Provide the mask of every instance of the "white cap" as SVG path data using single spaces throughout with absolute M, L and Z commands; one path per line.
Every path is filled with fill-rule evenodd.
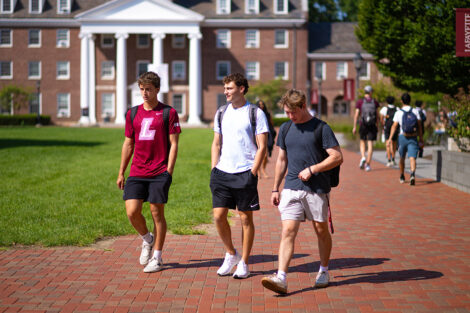
M 365 86 L 364 91 L 367 93 L 371 93 L 373 90 L 371 86 L 370 85 L 366 85 L 368 86 Z

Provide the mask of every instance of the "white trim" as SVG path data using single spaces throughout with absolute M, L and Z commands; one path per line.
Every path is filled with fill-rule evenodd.
M 279 77 L 283 80 L 288 80 L 289 78 L 289 63 L 286 61 L 277 61 L 279 62 L 274 62 L 274 77 L 275 79 Z M 281 64 L 281 62 L 284 66 L 284 75 L 282 76 L 278 75 L 277 77 L 276 75 L 276 70 L 277 64 Z
M 56 64 L 56 79 L 59 80 L 66 80 L 70 79 L 70 61 L 57 61 Z M 66 75 L 60 75 L 59 72 L 59 63 L 65 63 L 67 68 L 67 72 Z
M 229 61 L 217 61 L 216 64 L 216 78 L 217 80 L 221 80 L 227 75 L 231 73 L 231 62 Z M 222 75 L 220 74 L 220 70 L 219 66 L 221 65 L 224 64 L 228 65 L 227 68 L 227 73 L 226 75 Z
M 288 14 L 288 0 L 273 0 L 273 10 L 274 14 Z M 278 10 L 278 3 L 280 2 L 282 1 L 284 9 L 285 10 L 279 11 Z
M 9 14 L 13 13 L 16 6 L 17 0 L 0 0 L 0 13 L 3 14 Z M 5 1 L 9 1 L 10 3 L 10 10 L 6 11 L 3 10 L 4 5 Z
M 10 67 L 10 75 L 6 76 L 8 75 L 1 75 L 1 70 L 0 73 L 0 79 L 9 80 L 9 79 L 13 79 L 13 61 L 0 61 L 0 65 L 1 67 L 1 63 L 9 63 Z
M 115 78 L 115 62 L 112 60 L 101 61 L 100 76 L 102 80 L 114 80 Z M 104 75 L 103 72 L 105 68 L 105 66 L 111 66 L 111 74 L 107 75 Z
M 172 34 L 172 44 L 171 44 L 173 49 L 182 49 L 186 48 L 186 38 L 185 34 Z M 178 38 L 182 38 L 182 45 L 177 44 L 179 41 L 175 39 Z
M 57 93 L 56 97 L 57 105 L 57 117 L 60 118 L 69 118 L 71 114 L 71 97 L 70 93 Z M 59 110 L 59 96 L 61 95 L 66 95 L 67 97 L 67 109 Z
M 181 97 L 181 112 L 179 112 L 177 111 L 179 116 L 184 116 L 186 113 L 186 93 L 182 92 L 184 93 L 173 93 L 172 96 L 172 100 L 171 105 L 174 109 L 174 98 L 176 95 L 180 95 Z
M 245 76 L 247 79 L 248 80 L 259 80 L 260 78 L 260 65 L 258 61 L 247 61 L 245 65 Z M 248 72 L 248 64 L 254 64 L 255 66 L 255 71 L 251 77 L 250 76 Z
M 367 62 L 365 63 L 366 67 L 366 76 L 360 76 L 359 79 L 362 80 L 370 80 L 370 70 L 371 70 L 370 66 L 370 62 Z
M 32 14 L 39 14 L 43 13 L 43 8 L 44 0 L 37 0 L 38 4 L 38 11 L 33 11 L 32 8 L 32 2 L 35 0 L 29 0 L 29 13 Z
M 81 26 L 78 21 L 71 19 L 55 19 L 23 18 L 25 19 L 19 18 L 7 18 L 9 19 L 3 18 L 5 19 L 0 19 L 0 26 L 3 27 L 22 27 L 20 26 L 29 27 L 67 27 L 72 28 Z
M 245 32 L 245 48 L 259 48 L 260 44 L 260 31 L 257 29 L 246 29 Z M 248 39 L 248 32 L 254 32 L 255 38 L 254 37 L 254 42 L 249 42 Z
M 338 80 L 342 80 L 348 77 L 348 62 L 346 61 L 337 61 L 336 64 L 336 79 Z M 342 75 L 338 75 L 338 65 L 341 63 L 345 64 L 344 65 L 344 73 L 343 71 Z
M 136 47 L 139 49 L 144 49 L 150 47 L 150 38 L 149 34 L 135 34 L 136 38 Z M 147 40 L 147 44 L 142 45 L 142 44 L 139 43 L 139 40 L 140 36 L 146 36 Z
M 271 28 L 296 27 L 300 27 L 308 21 L 305 19 L 205 19 L 201 24 L 201 26 L 210 27 L 236 27 L 245 28 L 249 27 L 258 28 Z
M 103 92 L 105 93 L 101 93 L 101 117 L 103 118 L 108 117 L 112 118 L 115 117 L 115 103 L 116 105 L 115 97 L 115 93 L 113 92 L 111 93 L 107 92 Z M 107 112 L 105 112 L 103 111 L 104 107 L 104 96 L 106 95 L 110 95 L 111 97 L 111 110 Z M 112 114 L 108 115 L 108 113 L 109 112 Z
M 41 79 L 41 75 L 42 71 L 41 70 L 42 68 L 41 61 L 28 61 L 28 79 L 33 80 Z M 30 70 L 31 69 L 30 67 L 33 63 L 38 65 L 38 74 L 36 75 L 31 75 Z
M 357 54 L 352 52 L 350 53 L 307 53 L 308 60 L 309 59 L 316 60 L 320 60 L 324 61 L 329 60 L 353 60 L 356 55 Z M 366 53 L 362 53 L 361 51 L 361 56 L 366 60 L 370 61 L 374 60 L 374 58 L 372 54 Z
M 41 47 L 42 39 L 42 34 L 41 29 L 29 29 L 28 32 L 28 47 L 31 48 L 37 48 Z M 38 33 L 38 43 L 32 44 L 30 43 L 31 37 L 31 31 L 37 31 Z
M 317 80 L 318 80 L 316 73 L 316 67 L 317 63 L 321 63 L 322 65 L 322 79 L 323 81 L 326 80 L 326 62 L 322 61 L 315 61 L 314 64 L 314 72 L 313 74 L 315 82 Z
M 171 64 L 171 73 L 172 79 L 173 81 L 178 80 L 178 81 L 185 80 L 186 80 L 186 61 L 182 60 L 173 60 Z M 182 72 L 176 72 L 174 68 L 178 65 L 182 65 Z
M 102 48 L 114 48 L 115 46 L 115 39 L 113 34 L 101 34 L 100 39 L 100 44 Z M 104 42 L 105 40 L 106 39 L 112 39 L 112 43 L 110 44 Z
M 216 48 L 223 49 L 230 49 L 231 47 L 231 31 L 228 29 L 220 29 L 216 30 Z M 219 34 L 222 32 L 226 32 L 227 36 L 225 45 L 221 44 L 223 43 L 223 41 L 219 40 Z
M 287 29 L 275 29 L 274 32 L 274 48 L 288 48 L 289 46 L 289 33 Z M 280 32 L 282 31 L 284 32 L 284 36 L 285 42 L 284 44 L 276 44 L 276 32 Z
M 9 32 L 9 36 L 10 42 L 8 44 L 4 44 L 0 43 L 0 47 L 5 48 L 11 48 L 13 45 L 13 30 L 11 29 L 0 29 L 0 35 L 1 37 L 1 32 L 6 31 L 4 32 L 8 31 Z
M 225 6 L 222 6 L 221 0 L 216 0 L 216 13 L 222 15 L 227 15 L 231 13 L 231 0 L 222 0 L 225 1 Z
M 70 30 L 68 29 L 57 29 L 56 32 L 56 47 L 59 48 L 66 48 L 70 47 Z M 63 40 L 59 40 L 59 31 L 66 31 L 67 38 Z
M 250 8 L 249 5 L 249 1 L 251 0 L 245 0 L 245 14 L 259 14 L 259 0 L 253 0 L 254 2 L 254 7 Z
M 71 10 L 71 0 L 65 0 L 66 2 L 65 6 L 62 7 L 61 4 L 61 0 L 57 0 L 57 14 L 70 14 Z

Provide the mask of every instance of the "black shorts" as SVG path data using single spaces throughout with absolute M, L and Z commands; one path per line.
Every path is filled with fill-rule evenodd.
M 217 207 L 233 209 L 238 208 L 239 211 L 254 211 L 260 209 L 259 202 L 259 198 L 257 188 L 258 178 L 252 174 L 251 170 L 239 173 L 230 174 L 222 171 L 214 167 L 211 173 L 210 186 L 212 194 L 212 198 L 213 208 L 219 208 Z
M 162 204 L 167 203 L 169 190 L 172 180 L 172 176 L 166 171 L 161 174 L 154 177 L 147 178 L 137 177 L 129 177 L 125 184 L 123 196 L 123 200 L 138 199 L 144 200 L 144 202 L 148 202 L 158 204 Z
M 378 130 L 376 125 L 370 126 L 366 126 L 362 124 L 361 124 L 359 129 L 360 139 L 363 140 L 369 140 L 373 141 L 377 140 L 377 134 Z
M 388 140 L 390 136 L 390 131 L 384 130 L 384 134 L 385 140 Z M 397 141 L 398 139 L 398 133 L 400 132 L 396 131 L 392 139 L 392 141 Z

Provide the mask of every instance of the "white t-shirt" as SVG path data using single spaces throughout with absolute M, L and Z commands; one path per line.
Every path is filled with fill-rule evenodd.
M 392 109 L 396 107 L 392 104 L 388 104 L 387 106 L 382 107 L 379 113 L 381 115 L 385 117 L 386 117 L 388 109 L 388 108 Z
M 404 105 L 401 109 L 398 109 L 394 116 L 393 121 L 393 122 L 397 122 L 399 123 L 399 127 L 400 133 L 398 134 L 403 134 L 402 124 L 403 114 L 404 112 L 402 111 L 408 111 L 412 110 L 413 113 L 417 116 L 417 120 L 421 120 L 421 119 L 417 110 L 408 105 Z
M 251 127 L 249 110 L 250 106 L 248 102 L 242 107 L 235 110 L 230 102 L 223 116 L 222 123 L 222 132 L 221 132 L 217 116 L 218 112 L 216 113 L 214 121 L 214 131 L 222 135 L 222 149 L 218 164 L 217 163 L 216 168 L 227 173 L 238 173 L 250 170 L 253 166 L 255 156 L 257 151 L 257 147 L 253 140 L 253 133 Z M 263 111 L 259 107 L 256 112 L 256 129 L 255 134 L 258 135 L 269 131 L 267 119 Z

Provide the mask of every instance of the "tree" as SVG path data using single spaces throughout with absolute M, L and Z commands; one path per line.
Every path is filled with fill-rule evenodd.
M 31 93 L 25 89 L 17 86 L 12 85 L 8 85 L 0 90 L 0 105 L 3 111 L 10 110 L 11 114 L 13 114 L 15 109 L 18 109 L 27 105 L 31 95 Z
M 308 4 L 309 14 L 309 21 L 314 23 L 325 22 L 333 22 L 338 21 L 338 8 L 335 0 L 317 0 L 315 1 L 309 0 Z
M 420 91 L 432 94 L 439 92 L 455 94 L 459 87 L 468 87 L 470 74 L 470 58 L 455 58 L 455 17 L 454 8 L 465 7 L 469 4 L 467 0 L 432 1 L 422 0 L 362 0 L 359 5 L 358 26 L 356 34 L 363 48 L 374 56 L 379 70 L 385 75 L 391 77 L 395 85 L 400 88 L 411 91 Z
M 356 22 L 358 17 L 358 2 L 360 1 L 354 0 L 339 0 L 338 3 L 340 11 L 341 18 L 341 21 L 348 22 Z
M 248 101 L 254 104 L 257 100 L 261 100 L 265 102 L 268 108 L 272 111 L 277 111 L 277 103 L 285 92 L 287 91 L 287 81 L 278 78 L 264 83 L 262 81 L 256 85 L 249 88 L 249 91 L 246 96 Z

